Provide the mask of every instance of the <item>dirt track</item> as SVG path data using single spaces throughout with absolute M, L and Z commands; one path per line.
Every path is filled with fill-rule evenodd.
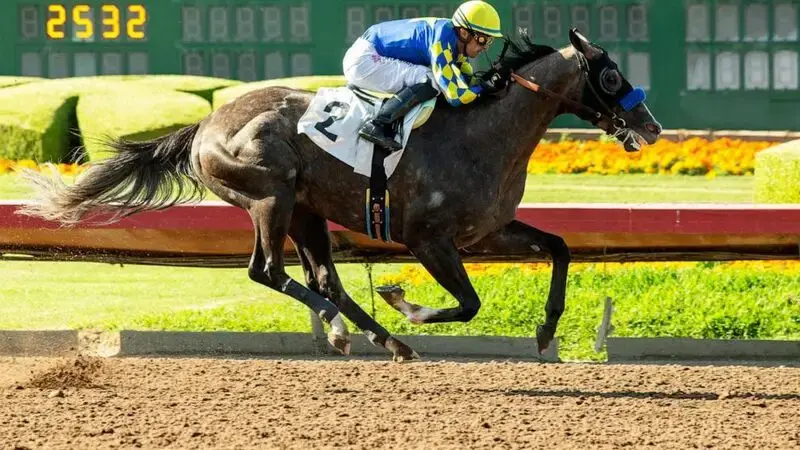
M 421 363 L 405 364 L 365 361 L 294 361 L 207 359 L 112 359 L 92 361 L 0 358 L 0 448 L 164 448 L 456 448 L 737 448 L 800 448 L 800 368 L 646 366 L 513 363 Z

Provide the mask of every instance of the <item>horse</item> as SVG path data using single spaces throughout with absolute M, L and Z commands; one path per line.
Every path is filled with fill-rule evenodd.
M 110 214 L 110 221 L 141 212 L 201 200 L 207 191 L 250 214 L 254 229 L 254 245 L 247 272 L 251 280 L 301 301 L 329 326 L 328 343 L 341 354 L 350 354 L 350 335 L 342 314 L 361 330 L 371 343 L 390 351 L 395 362 L 420 358 L 416 352 L 387 331 L 351 299 L 343 287 L 334 264 L 327 220 L 352 230 L 362 230 L 365 222 L 364 193 L 370 181 L 324 151 L 304 135 L 296 133 L 297 123 L 313 99 L 314 92 L 283 87 L 269 87 L 246 94 L 217 109 L 201 121 L 152 140 L 134 142 L 119 138 L 106 140 L 113 155 L 91 166 L 68 187 L 58 176 L 50 177 L 31 171 L 24 175 L 39 195 L 19 213 L 60 222 L 64 226 L 74 225 L 96 210 Z M 425 124 L 412 133 L 402 158 L 388 182 L 392 213 L 389 220 L 395 242 L 402 243 L 440 285 L 457 300 L 457 307 L 438 309 L 412 304 L 395 291 L 382 297 L 415 324 L 472 320 L 482 304 L 466 273 L 459 252 L 485 253 L 492 252 L 515 255 L 545 252 L 552 256 L 552 272 L 543 325 L 537 325 L 536 338 L 540 355 L 551 343 L 564 310 L 570 251 L 564 239 L 514 219 L 525 188 L 527 162 L 551 122 L 559 115 L 571 113 L 619 139 L 627 152 L 656 141 L 662 129 L 643 101 L 625 106 L 625 96 L 634 90 L 605 50 L 573 29 L 569 31 L 570 45 L 558 50 L 533 43 L 525 36 L 522 41 L 505 40 L 510 53 L 503 52 L 493 68 L 510 80 L 503 91 L 458 108 L 438 107 Z M 305 275 L 305 287 L 285 272 L 284 244 L 287 237 L 292 240 Z

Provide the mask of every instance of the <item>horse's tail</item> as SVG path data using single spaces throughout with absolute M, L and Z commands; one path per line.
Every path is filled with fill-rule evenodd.
M 191 150 L 193 140 L 199 128 L 199 123 L 148 141 L 134 142 L 120 138 L 105 141 L 106 145 L 113 150 L 113 155 L 92 166 L 79 176 L 73 185 L 66 185 L 57 174 L 51 178 L 32 171 L 27 171 L 22 175 L 33 184 L 38 194 L 37 201 L 27 204 L 19 210 L 20 214 L 36 216 L 70 225 L 77 223 L 88 212 L 95 209 L 113 213 L 106 222 L 112 222 L 141 211 L 162 209 L 178 204 L 202 199 L 206 189 L 196 177 L 191 165 Z

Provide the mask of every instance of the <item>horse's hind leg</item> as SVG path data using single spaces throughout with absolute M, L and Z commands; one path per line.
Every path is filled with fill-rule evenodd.
M 349 333 L 337 307 L 330 301 L 290 278 L 285 271 L 284 260 L 284 245 L 294 205 L 294 194 L 293 187 L 282 185 L 274 192 L 274 196 L 253 202 L 250 206 L 249 211 L 254 224 L 256 239 L 249 267 L 249 275 L 252 280 L 295 298 L 310 308 L 322 319 L 330 324 L 332 329 L 328 336 L 330 344 L 345 355 L 349 351 L 350 343 Z
M 207 187 L 221 198 L 248 211 L 254 224 L 255 241 L 248 272 L 252 280 L 298 300 L 310 308 L 323 320 L 330 324 L 329 342 L 342 353 L 346 353 L 350 344 L 349 333 L 337 307 L 330 301 L 290 278 L 285 271 L 284 260 L 284 246 L 296 201 L 295 178 L 300 164 L 292 147 L 283 139 L 293 134 L 282 126 L 284 119 L 275 111 L 263 114 L 242 129 L 224 145 L 217 143 L 222 138 L 210 132 L 207 143 L 199 145 L 192 155 L 194 169 Z
M 386 348 L 392 352 L 394 361 L 410 360 L 420 357 L 412 349 L 392 336 L 350 298 L 343 287 L 333 262 L 330 239 L 325 219 L 298 206 L 294 209 L 289 235 L 293 240 L 306 275 L 308 287 L 322 296 L 331 300 L 347 318 L 360 328 L 374 345 Z
M 378 292 L 391 306 L 408 317 L 412 323 L 428 323 L 462 321 L 466 322 L 472 319 L 477 313 L 480 307 L 480 300 L 471 283 L 464 267 L 457 249 L 451 240 L 442 238 L 423 242 L 408 244 L 412 253 L 440 285 L 446 289 L 460 303 L 457 308 L 437 309 L 416 305 L 405 301 L 402 289 L 394 286 L 379 288 Z

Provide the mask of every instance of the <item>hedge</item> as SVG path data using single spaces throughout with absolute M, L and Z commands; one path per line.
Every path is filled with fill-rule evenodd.
M 220 105 L 251 91 L 269 86 L 286 86 L 314 91 L 323 86 L 343 86 L 345 82 L 343 76 L 315 76 L 268 80 L 244 84 L 238 81 L 218 78 L 177 75 L 118 75 L 56 79 L 46 79 L 15 77 L 0 78 L 0 90 L 0 159 L 20 160 L 29 159 L 39 162 L 55 162 L 74 161 L 78 155 L 73 151 L 82 143 L 90 156 L 101 157 L 102 149 L 97 139 L 108 135 L 126 137 L 130 139 L 150 138 L 201 119 L 211 112 L 211 104 Z
M 16 88 L 0 89 L 0 157 L 8 159 L 30 159 L 38 161 L 61 161 L 67 158 L 70 146 L 69 130 L 74 123 L 72 119 L 77 96 L 61 92 L 20 91 Z
M 793 140 L 762 151 L 756 155 L 755 168 L 755 201 L 761 203 L 800 203 L 800 140 Z
M 7 76 L 0 76 L 0 88 L 5 88 L 29 83 L 44 80 L 44 79 L 36 77 L 29 77 Z
M 70 150 L 80 142 L 77 132 L 75 109 L 79 96 L 83 93 L 100 89 L 107 89 L 121 85 L 121 77 L 83 77 L 67 79 L 48 80 L 0 89 L 0 157 L 10 159 L 30 159 L 41 162 L 48 161 L 59 162 L 71 159 Z
M 213 102 L 213 93 L 221 89 L 228 88 L 243 84 L 239 81 L 220 78 L 182 75 L 152 75 L 139 80 L 133 81 L 126 83 L 132 86 L 141 87 L 146 87 L 156 89 L 166 89 L 193 94 L 202 97 L 210 104 Z
M 143 86 L 125 86 L 121 88 L 95 92 L 82 95 L 77 103 L 77 119 L 81 132 L 85 149 L 90 161 L 108 156 L 105 148 L 100 140 L 106 137 L 120 137 L 131 140 L 145 140 L 157 137 L 177 129 L 200 121 L 211 112 L 210 103 L 197 95 L 165 89 L 150 89 Z
M 215 91 L 213 97 L 213 109 L 216 110 L 226 103 L 249 92 L 267 87 L 278 86 L 283 86 L 316 92 L 321 87 L 335 87 L 344 86 L 346 83 L 344 76 L 307 76 L 305 77 L 299 77 L 276 79 L 247 83 Z
M 75 149 L 82 144 L 80 135 L 85 133 L 90 137 L 82 142 L 95 154 L 100 150 L 94 138 L 109 133 L 136 139 L 153 137 L 187 123 L 199 120 L 211 111 L 210 104 L 214 92 L 219 89 L 239 85 L 239 81 L 207 77 L 172 75 L 119 75 L 113 76 L 79 77 L 49 80 L 45 79 L 22 79 L 18 77 L 8 77 L 8 84 L 14 78 L 19 85 L 0 89 L 0 159 L 29 159 L 39 162 L 62 162 L 76 159 Z M 79 124 L 76 111 L 79 100 L 88 95 L 92 98 L 83 103 L 83 117 Z M 88 110 L 99 116 L 88 118 Z M 108 108 L 101 105 L 102 101 L 109 101 Z M 129 112 L 125 115 L 117 115 L 124 110 Z

